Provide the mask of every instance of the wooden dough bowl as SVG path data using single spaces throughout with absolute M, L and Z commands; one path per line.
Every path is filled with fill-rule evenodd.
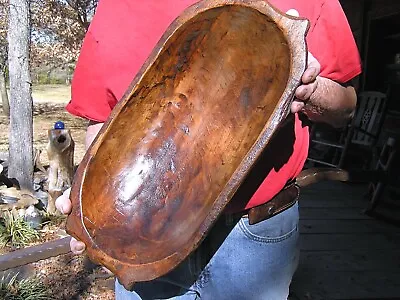
M 281 121 L 287 116 L 294 92 L 306 67 L 306 45 L 305 38 L 309 24 L 307 20 L 286 16 L 263 1 L 216 0 L 199 2 L 185 10 L 169 27 L 112 113 L 86 154 L 76 173 L 71 194 L 73 210 L 67 221 L 67 232 L 85 243 L 89 257 L 112 271 L 126 288 L 131 289 L 135 282 L 152 280 L 172 270 L 197 247 L 240 185 Z

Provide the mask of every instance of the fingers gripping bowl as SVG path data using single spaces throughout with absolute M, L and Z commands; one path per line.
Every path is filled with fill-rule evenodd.
M 293 95 L 306 66 L 306 47 L 305 38 L 309 21 L 284 15 L 264 1 L 209 0 L 198 3 L 185 10 L 169 27 L 98 134 L 77 170 L 71 194 L 73 209 L 67 221 L 67 232 L 85 243 L 91 259 L 109 268 L 129 290 L 134 282 L 151 280 L 170 271 L 197 247 L 240 185 L 279 124 L 288 114 Z

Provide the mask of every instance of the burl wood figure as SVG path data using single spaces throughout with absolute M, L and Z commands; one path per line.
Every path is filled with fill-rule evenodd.
M 65 190 L 71 187 L 73 179 L 74 169 L 74 151 L 75 143 L 71 135 L 70 130 L 64 129 L 63 124 L 62 127 L 48 130 L 48 142 L 46 150 L 48 155 L 49 163 L 48 184 L 49 182 L 48 190 L 49 196 L 47 208 L 47 212 L 54 213 L 56 212 L 55 201 Z
M 151 280 L 166 273 L 175 267 L 197 247 L 240 185 L 281 121 L 287 116 L 294 92 L 306 67 L 306 46 L 305 37 L 309 24 L 307 20 L 286 16 L 261 0 L 217 0 L 199 2 L 186 10 L 171 24 L 135 78 L 123 98 L 115 108 L 81 163 L 74 181 L 71 195 L 73 210 L 67 221 L 67 232 L 86 243 L 89 258 L 109 268 L 127 289 L 131 289 L 134 282 Z

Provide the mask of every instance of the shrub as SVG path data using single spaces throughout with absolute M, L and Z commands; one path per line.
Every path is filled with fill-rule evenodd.
M 23 217 L 18 217 L 14 216 L 12 212 L 5 212 L 2 219 L 0 217 L 0 246 L 4 247 L 9 244 L 13 247 L 21 247 L 27 245 L 27 244 L 36 240 L 40 237 L 38 232 L 32 228 L 24 221 Z
M 60 227 L 62 224 L 66 219 L 66 215 L 64 215 L 57 213 L 51 213 L 46 211 L 46 212 L 43 213 L 43 219 L 42 224 L 43 226 L 56 227 Z
M 0 299 L 9 300 L 44 300 L 51 299 L 50 294 L 47 289 L 45 285 L 40 281 L 40 278 L 36 277 L 27 278 L 27 279 L 18 280 L 17 277 L 18 273 L 8 280 L 4 277 L 0 280 Z

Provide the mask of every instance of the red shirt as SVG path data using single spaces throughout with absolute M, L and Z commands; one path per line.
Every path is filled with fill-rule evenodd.
M 83 44 L 72 82 L 72 98 L 66 109 L 72 114 L 95 121 L 104 122 L 113 108 L 123 95 L 144 62 L 169 25 L 183 10 L 198 1 L 194 0 L 149 0 L 143 1 L 121 0 L 100 0 L 98 7 Z M 352 33 L 338 0 L 271 0 L 270 3 L 284 12 L 292 8 L 296 9 L 302 17 L 309 19 L 311 25 L 307 38 L 308 50 L 317 58 L 321 65 L 321 76 L 343 83 L 361 73 L 361 66 L 358 51 Z M 248 208 L 267 202 L 284 187 L 287 181 L 298 175 L 302 168 L 308 154 L 309 140 L 308 127 L 301 122 L 299 115 L 295 114 L 291 130 L 292 139 L 286 148 L 288 153 L 279 155 L 279 148 L 272 157 L 278 162 L 265 167 L 268 175 L 257 183 L 256 191 L 249 201 L 241 205 Z M 282 148 L 283 142 L 288 141 L 287 132 L 285 137 L 275 144 Z

